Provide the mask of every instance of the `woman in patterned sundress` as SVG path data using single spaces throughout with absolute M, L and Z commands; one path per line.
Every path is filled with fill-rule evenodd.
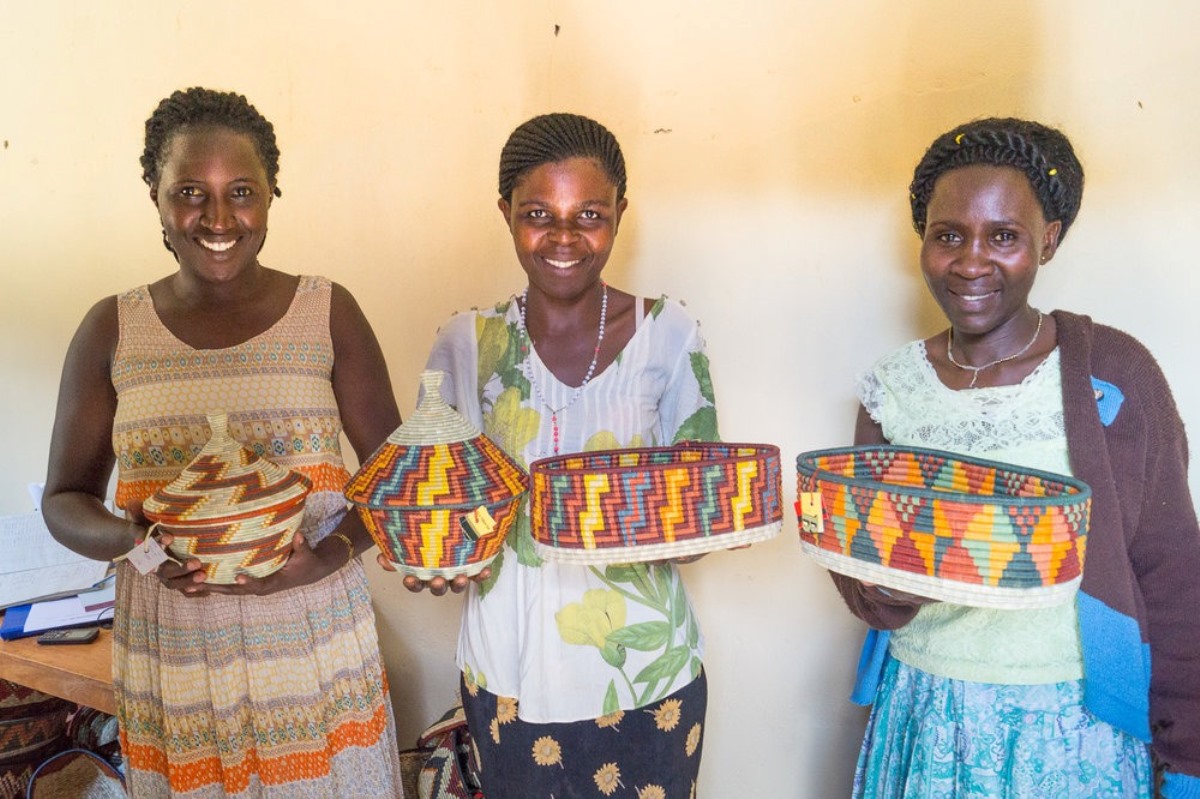
M 501 155 L 499 207 L 529 283 L 521 293 L 489 308 L 455 315 L 440 331 L 427 365 L 450 375 L 442 384 L 443 397 L 522 464 L 559 453 L 669 444 L 685 439 L 716 440 L 717 426 L 709 369 L 698 327 L 677 301 L 640 299 L 607 285 L 601 277 L 627 204 L 624 162 L 613 134 L 591 119 L 569 114 L 549 114 L 532 119 L 514 130 Z M 703 639 L 675 563 L 585 566 L 542 561 L 534 551 L 526 507 L 489 572 L 469 586 L 458 652 L 466 717 L 480 756 L 484 795 L 489 799 L 601 798 L 684 799 L 695 795 L 707 696 L 702 663 Z M 429 587 L 440 594 L 449 586 L 436 577 Z M 462 590 L 469 582 L 458 577 L 450 587 Z M 407 578 L 410 590 L 424 587 L 414 577 Z
M 927 285 L 950 323 L 949 329 L 882 358 L 858 383 L 861 410 L 855 440 L 933 448 L 1076 476 L 1092 487 L 1091 523 L 1079 597 L 1047 609 L 999 610 L 926 600 L 834 575 L 851 611 L 873 626 L 865 656 L 855 699 L 873 704 L 854 783 L 854 797 L 953 799 L 1200 797 L 1200 534 L 1188 488 L 1186 438 L 1166 381 L 1148 351 L 1130 336 L 1067 311 L 1041 312 L 1028 303 L 1038 268 L 1051 260 L 1080 207 L 1084 172 L 1066 136 L 1037 122 L 984 118 L 940 135 L 918 164 L 910 190 L 914 226 L 922 239 L 921 266 Z M 1162 794 L 1156 794 L 1152 762 L 1160 771 Z
M 164 99 L 147 122 L 143 175 L 162 221 L 164 243 L 179 265 L 172 275 L 100 302 L 87 314 L 67 353 L 54 428 L 43 511 L 55 538 L 92 559 L 116 559 L 147 537 L 141 503 L 185 467 L 210 436 L 205 414 L 225 410 L 231 434 L 247 447 L 310 478 L 313 486 L 286 564 L 268 577 L 211 585 L 195 559 L 142 575 L 127 560 L 119 563 L 114 628 L 114 682 L 128 786 L 133 797 L 334 797 L 402 795 L 395 728 L 365 577 L 357 556 L 371 544 L 356 515 L 345 513 L 340 435 L 343 431 L 359 456 L 369 455 L 400 422 L 382 354 L 370 327 L 349 292 L 321 277 L 287 275 L 259 264 L 280 156 L 271 125 L 240 95 L 193 88 Z M 113 465 L 118 469 L 115 516 L 102 504 Z

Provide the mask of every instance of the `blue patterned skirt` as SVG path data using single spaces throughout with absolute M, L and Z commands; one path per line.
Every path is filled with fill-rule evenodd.
M 873 705 L 857 767 L 853 797 L 864 799 L 1077 799 L 1149 799 L 1152 795 L 1151 759 L 1146 744 L 1096 718 L 1082 704 L 1082 682 L 1076 681 L 1037 685 L 1014 685 L 970 682 L 934 676 L 889 658 Z

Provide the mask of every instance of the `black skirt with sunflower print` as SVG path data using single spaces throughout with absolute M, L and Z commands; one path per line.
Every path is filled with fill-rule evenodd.
M 519 720 L 517 699 L 497 696 L 463 680 L 462 696 L 470 733 L 478 750 L 484 799 L 694 799 L 701 756 L 707 700 L 707 678 L 702 671 L 696 679 L 663 700 L 639 709 L 612 713 L 592 720 L 564 723 L 531 723 Z

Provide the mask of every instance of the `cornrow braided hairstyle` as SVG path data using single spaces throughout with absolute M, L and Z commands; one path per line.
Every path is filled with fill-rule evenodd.
M 185 90 L 177 90 L 160 102 L 145 124 L 145 147 L 140 159 L 143 179 L 149 186 L 156 183 L 165 164 L 169 146 L 174 136 L 184 130 L 224 128 L 250 137 L 264 166 L 273 194 L 277 197 L 282 196 L 276 182 L 279 168 L 279 152 L 272 124 L 242 95 L 232 92 L 221 92 L 199 87 L 193 87 Z
M 930 146 L 915 169 L 910 194 L 913 225 L 918 235 L 924 236 L 929 201 L 938 178 L 950 170 L 977 164 L 1015 168 L 1025 174 L 1042 208 L 1045 221 L 1061 221 L 1060 242 L 1080 209 L 1084 182 L 1084 172 L 1068 138 L 1061 132 L 1037 122 L 1008 118 L 988 118 L 967 123 L 939 136 Z
M 541 165 L 578 157 L 595 159 L 617 190 L 617 200 L 623 199 L 626 191 L 626 172 L 624 159 L 615 136 L 601 124 L 587 117 L 568 113 L 552 113 L 535 117 L 516 128 L 509 137 L 501 152 L 499 172 L 499 194 L 505 201 L 511 201 L 513 190 L 524 174 Z

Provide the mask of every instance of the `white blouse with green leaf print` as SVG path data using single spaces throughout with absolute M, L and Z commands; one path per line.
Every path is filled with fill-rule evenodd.
M 470 691 L 480 686 L 493 694 L 517 698 L 519 717 L 532 722 L 578 721 L 649 705 L 683 687 L 700 673 L 704 641 L 678 571 L 673 565 L 611 564 L 601 568 L 541 561 L 533 548 L 526 504 L 487 580 L 468 589 L 457 657 Z M 717 422 L 708 361 L 697 324 L 678 302 L 660 297 L 614 362 L 592 378 L 577 400 L 558 415 L 560 453 L 669 444 L 682 440 L 717 440 Z M 553 425 L 542 398 L 556 408 L 568 405 L 575 389 L 558 381 L 533 350 L 523 360 L 516 298 L 489 309 L 456 314 L 440 330 L 427 366 L 448 373 L 442 384 L 443 397 L 523 465 L 553 453 Z M 531 389 L 531 374 L 543 397 Z

